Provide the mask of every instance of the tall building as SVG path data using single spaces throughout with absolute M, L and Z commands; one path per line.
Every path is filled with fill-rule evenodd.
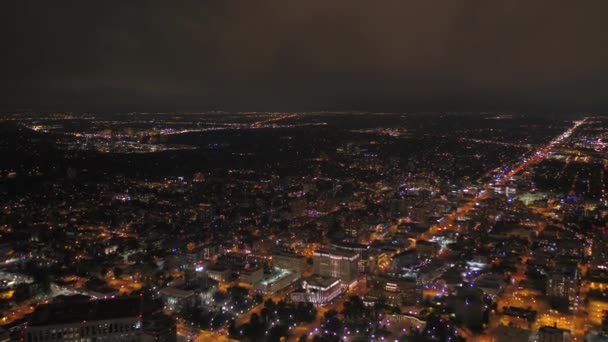
M 592 268 L 601 269 L 608 269 L 608 241 L 602 236 L 598 236 L 593 242 L 591 250 L 591 264 Z
M 563 267 L 562 269 L 549 273 L 547 277 L 546 288 L 546 294 L 549 298 L 563 301 L 568 303 L 569 307 L 573 305 L 579 292 L 580 281 L 579 283 L 579 273 L 577 267 L 575 266 Z
M 353 251 L 333 249 L 321 249 L 313 253 L 314 273 L 321 276 L 340 279 L 345 285 L 350 286 L 356 283 L 359 274 L 358 263 L 360 259 L 360 255 Z
M 60 341 L 73 342 L 87 341 L 122 342 L 135 342 L 141 340 L 141 299 L 137 297 L 127 297 L 125 298 L 70 302 L 56 302 L 40 306 L 32 313 L 27 324 L 22 333 L 22 341 L 29 342 Z

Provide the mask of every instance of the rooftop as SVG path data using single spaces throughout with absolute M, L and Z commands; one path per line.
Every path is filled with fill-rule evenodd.
M 259 282 L 263 285 L 266 286 L 277 282 L 287 277 L 293 273 L 293 272 L 287 269 L 277 267 L 273 267 L 270 274 L 264 275 L 263 279 Z
M 28 326 L 35 326 L 56 325 L 74 323 L 84 321 L 98 321 L 134 317 L 138 317 L 141 313 L 141 299 L 138 297 L 125 297 L 115 299 L 87 301 L 73 302 L 60 302 L 42 305 L 38 307 L 32 314 L 29 319 Z
M 339 279 L 330 277 L 326 277 L 319 275 L 312 275 L 312 276 L 305 279 L 306 283 L 310 286 L 327 288 L 334 284 L 335 282 L 339 281 Z
M 189 297 L 193 295 L 194 295 L 194 291 L 190 290 L 183 289 L 176 287 L 166 287 L 162 289 L 161 288 L 160 293 L 167 296 L 182 297 Z
M 273 256 L 281 256 L 299 259 L 305 259 L 306 257 L 302 255 L 294 253 L 278 250 L 274 252 L 273 251 Z
M 326 254 L 324 255 L 340 256 L 349 258 L 354 257 L 358 255 L 358 253 L 353 251 L 340 249 L 327 248 L 323 248 L 314 252 L 314 255 L 321 255 Z

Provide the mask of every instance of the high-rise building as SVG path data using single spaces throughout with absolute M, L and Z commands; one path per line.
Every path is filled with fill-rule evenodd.
M 568 303 L 569 307 L 573 305 L 577 297 L 580 285 L 579 278 L 579 273 L 577 267 L 575 266 L 564 267 L 548 274 L 546 284 L 546 294 L 549 298 L 554 299 L 561 300 Z
M 57 302 L 40 306 L 32 313 L 27 324 L 22 333 L 22 341 L 29 342 L 60 341 L 73 342 L 87 341 L 128 342 L 141 341 L 141 299 L 137 297 L 127 297 L 125 298 L 97 300 Z
M 341 280 L 345 285 L 350 286 L 356 283 L 359 274 L 358 263 L 360 259 L 360 255 L 353 251 L 333 249 L 321 249 L 313 253 L 314 273 L 326 277 L 337 278 Z
M 591 249 L 591 264 L 592 268 L 601 269 L 608 269 L 608 241 L 602 236 L 598 236 L 593 242 Z

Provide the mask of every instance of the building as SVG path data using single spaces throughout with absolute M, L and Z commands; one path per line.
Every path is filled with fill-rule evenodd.
M 415 274 L 416 279 L 424 284 L 433 282 L 443 274 L 450 266 L 449 264 L 436 259 L 429 262 L 423 265 Z
M 226 281 L 230 278 L 232 271 L 231 273 L 230 269 L 224 266 L 215 264 L 217 265 L 211 265 L 207 267 L 206 271 L 209 278 L 213 279 L 219 282 Z
M 603 291 L 608 290 L 608 270 L 602 269 L 592 269 L 587 272 L 587 281 L 591 290 L 596 290 Z
M 529 309 L 522 308 L 518 307 L 510 306 L 509 307 L 505 307 L 503 310 L 503 314 L 506 316 L 511 317 L 522 319 L 524 319 L 529 322 L 533 322 L 536 321 L 537 315 L 537 311 Z
M 205 244 L 207 245 L 203 245 L 200 249 L 201 254 L 201 258 L 207 260 L 215 260 L 223 254 L 223 249 L 221 245 L 215 244 Z
M 466 327 L 473 329 L 477 329 L 482 327 L 484 322 L 484 312 L 485 304 L 483 301 L 483 292 L 477 288 L 466 288 L 466 287 L 458 290 L 456 295 L 448 297 L 446 303 L 448 308 L 452 310 L 456 319 L 463 323 Z
M 332 248 L 339 250 L 351 251 L 359 254 L 360 258 L 358 264 L 358 268 L 359 272 L 364 273 L 369 271 L 370 267 L 369 258 L 371 250 L 369 245 L 350 242 L 340 241 L 336 241 L 331 243 Z
M 176 342 L 177 336 L 176 322 L 172 317 L 162 314 L 156 314 L 149 317 L 144 318 L 142 325 L 142 342 Z
M 605 316 L 608 311 L 608 297 L 602 293 L 597 291 L 593 291 L 588 295 L 587 300 L 587 307 L 588 321 L 596 326 L 600 326 L 603 324 Z
M 356 284 L 359 275 L 358 264 L 361 256 L 357 253 L 352 251 L 332 249 L 321 249 L 313 253 L 314 273 L 323 277 L 336 278 L 340 279 L 345 286 L 349 286 Z
M 280 268 L 289 269 L 297 272 L 301 274 L 303 273 L 306 267 L 306 257 L 298 254 L 291 253 L 280 251 L 276 251 L 272 256 L 273 265 Z
M 395 307 L 399 307 L 403 305 L 416 305 L 422 300 L 423 288 L 421 283 L 415 279 L 411 278 L 401 278 L 379 276 L 375 277 L 368 277 L 368 286 L 370 289 L 370 296 L 378 298 L 384 298 L 387 304 Z
M 396 277 L 413 278 L 417 278 L 420 276 L 420 272 L 422 268 L 430 263 L 430 259 L 427 257 L 422 255 L 415 250 L 411 249 L 397 254 L 392 257 L 389 268 L 389 273 Z
M 160 290 L 159 293 L 164 303 L 167 308 L 173 311 L 178 311 L 185 307 L 187 307 L 196 304 L 196 293 L 192 290 L 181 289 L 177 287 L 167 287 Z
M 137 297 L 127 297 L 125 298 L 72 302 L 55 302 L 37 307 L 30 317 L 27 324 L 22 333 L 22 340 L 26 342 L 63 341 L 71 342 L 90 341 L 102 341 L 133 342 L 141 340 L 141 299 Z
M 426 257 L 432 257 L 430 258 L 437 256 L 437 255 L 440 250 L 440 245 L 437 243 L 429 241 L 423 240 L 417 240 L 416 243 L 416 250 L 421 256 Z
M 591 249 L 591 262 L 592 268 L 603 269 L 605 270 L 608 269 L 608 241 L 600 235 L 594 240 Z
M 254 290 L 261 293 L 275 293 L 289 286 L 295 282 L 300 278 L 300 273 L 294 270 L 283 268 L 273 267 L 268 274 L 264 274 L 261 280 L 253 284 Z
M 239 281 L 244 284 L 248 286 L 252 286 L 257 283 L 259 283 L 262 279 L 264 275 L 264 271 L 263 268 L 259 267 L 250 267 L 240 271 L 239 276 Z
M 495 342 L 503 342 L 524 341 L 528 341 L 531 334 L 531 330 L 521 329 L 514 326 L 510 326 L 500 325 L 495 330 L 493 336 Z
M 478 277 L 474 282 L 474 286 L 482 290 L 484 294 L 489 296 L 494 299 L 497 296 L 503 292 L 505 285 L 505 279 L 503 275 L 495 273 L 487 273 Z
M 555 327 L 548 326 L 544 326 L 539 328 L 538 337 L 538 342 L 565 342 L 570 341 L 571 334 L 569 330 Z
M 573 266 L 565 267 L 548 274 L 546 284 L 546 294 L 551 300 L 563 302 L 570 306 L 574 304 L 579 291 L 580 282 L 579 281 L 579 273 L 577 268 L 574 264 Z
M 10 342 L 10 332 L 6 330 L 1 327 L 0 328 L 0 342 Z
M 225 264 L 231 267 L 236 268 L 244 267 L 248 262 L 248 258 L 250 255 L 245 253 L 237 252 L 230 252 L 223 255 L 223 256 L 219 262 L 220 263 Z
M 336 278 L 326 277 L 318 275 L 314 275 L 302 281 L 302 286 L 300 289 L 293 291 L 290 295 L 293 302 L 309 302 L 318 305 L 323 305 L 328 303 L 338 296 L 343 292 L 343 286 L 341 280 Z
M 585 337 L 585 341 L 588 342 L 608 342 L 608 333 L 600 331 L 588 331 L 588 332 Z
M 484 256 L 475 256 L 470 260 L 466 262 L 468 269 L 468 270 L 478 272 L 483 270 L 487 268 L 488 266 L 488 258 Z
M 369 249 L 369 245 L 362 244 L 350 242 L 340 241 L 335 241 L 331 243 L 332 248 L 334 248 L 340 250 L 345 250 L 355 252 L 361 254 L 366 253 Z
M 218 287 L 218 282 L 210 277 L 203 277 L 199 284 L 198 289 L 200 301 L 209 305 L 213 299 L 213 294 L 217 291 Z

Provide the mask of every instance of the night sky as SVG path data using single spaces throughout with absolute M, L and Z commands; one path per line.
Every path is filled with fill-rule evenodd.
M 371 0 L 300 0 L 92 1 L 37 1 L 16 0 L 3 2 L 0 11 L 0 109 L 21 108 L 85 110 L 198 110 L 215 109 L 238 110 L 292 110 L 347 109 L 404 111 L 411 110 L 495 110 L 507 109 L 601 111 L 608 110 L 608 1 L 502 0 L 397 0 L 393 1 Z

